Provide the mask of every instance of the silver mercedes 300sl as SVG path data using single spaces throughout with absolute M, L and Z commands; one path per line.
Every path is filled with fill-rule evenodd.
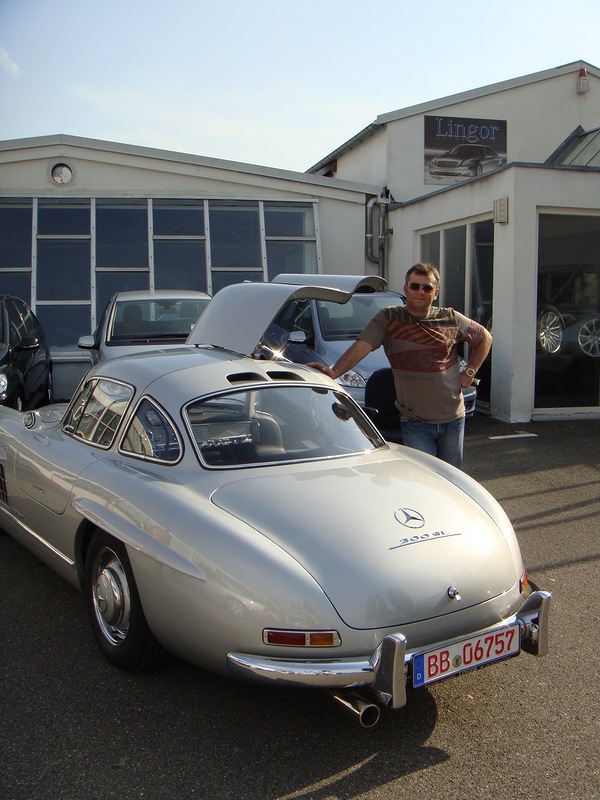
M 407 685 L 421 686 L 526 652 L 543 656 L 547 651 L 550 595 L 531 586 L 512 526 L 497 501 L 475 481 L 441 461 L 384 440 L 365 413 L 338 384 L 309 367 L 265 358 L 259 343 L 265 320 L 296 296 L 345 302 L 351 294 L 321 286 L 274 285 L 254 304 L 252 283 L 225 288 L 212 300 L 185 347 L 108 361 L 91 369 L 69 403 L 26 412 L 0 408 L 0 526 L 83 592 L 95 638 L 107 659 L 122 669 L 137 670 L 155 664 L 167 652 L 219 673 L 271 684 L 326 688 L 356 712 L 363 726 L 375 724 L 381 707 L 405 706 Z

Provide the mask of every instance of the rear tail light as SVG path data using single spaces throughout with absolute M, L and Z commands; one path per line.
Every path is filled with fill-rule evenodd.
M 338 632 L 333 630 L 327 631 L 309 631 L 266 629 L 263 632 L 263 640 L 265 644 L 296 647 L 338 647 L 341 643 L 341 638 Z

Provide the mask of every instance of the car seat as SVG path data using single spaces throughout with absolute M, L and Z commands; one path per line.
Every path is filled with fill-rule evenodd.
M 372 373 L 367 381 L 365 389 L 365 410 L 386 439 L 393 441 L 401 441 L 401 426 L 399 410 L 396 405 L 396 394 L 392 368 L 383 368 Z

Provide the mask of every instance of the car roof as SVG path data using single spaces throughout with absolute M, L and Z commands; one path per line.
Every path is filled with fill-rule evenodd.
M 180 299 L 184 300 L 203 299 L 211 299 L 210 295 L 204 292 L 189 290 L 167 289 L 159 290 L 122 291 L 115 294 L 114 298 L 116 302 L 149 300 L 154 299 L 158 300 L 165 299 Z
M 385 285 L 385 279 L 375 276 L 305 275 L 282 275 L 269 283 L 244 283 L 230 285 L 220 290 L 211 301 L 188 337 L 187 344 L 209 344 L 249 356 L 254 352 L 268 327 L 287 303 L 295 299 L 312 299 L 332 301 L 342 304 L 347 302 L 357 290 L 368 291 Z
M 167 351 L 155 351 L 107 360 L 92 368 L 86 378 L 102 378 L 111 379 L 134 385 L 139 393 L 148 392 L 159 401 L 171 407 L 185 403 L 194 397 L 230 389 L 242 389 L 249 385 L 266 385 L 270 382 L 317 383 L 331 387 L 333 382 L 321 373 L 306 366 L 277 361 L 252 359 L 218 348 L 181 346 Z

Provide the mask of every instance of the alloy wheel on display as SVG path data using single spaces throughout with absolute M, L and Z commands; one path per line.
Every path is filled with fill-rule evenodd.
M 551 308 L 549 308 L 540 313 L 538 320 L 538 341 L 542 349 L 551 354 L 557 353 L 560 349 L 562 345 L 564 322 L 562 317 L 559 312 Z
M 582 351 L 587 355 L 595 358 L 600 357 L 600 317 L 586 321 L 580 328 L 578 334 L 578 343 Z

